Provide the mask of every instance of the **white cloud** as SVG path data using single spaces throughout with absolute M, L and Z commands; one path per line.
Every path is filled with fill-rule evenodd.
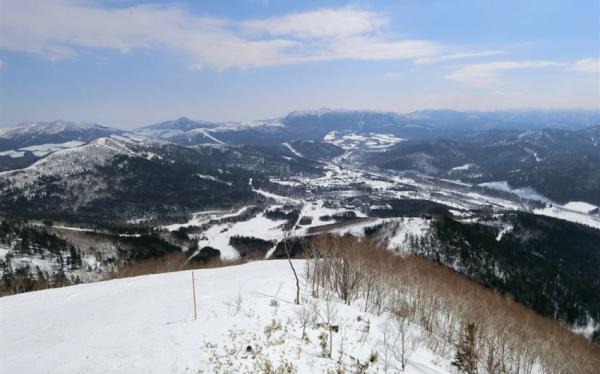
M 0 49 L 19 51 L 37 54 L 53 61 L 77 56 L 86 50 L 99 49 L 112 49 L 126 53 L 132 49 L 166 47 L 189 57 L 194 68 L 209 67 L 213 69 L 248 68 L 340 59 L 371 60 L 391 60 L 414 59 L 418 60 L 453 59 L 489 55 L 491 51 L 464 53 L 457 53 L 435 41 L 402 39 L 385 33 L 390 21 L 383 14 L 352 7 L 316 10 L 238 23 L 226 20 L 191 15 L 183 7 L 158 5 L 137 5 L 108 8 L 90 0 L 22 0 L 18 1 L 0 1 L 0 11 L 3 15 L 0 25 Z
M 285 35 L 307 39 L 324 38 L 340 38 L 370 33 L 379 30 L 388 24 L 387 18 L 382 14 L 355 8 L 342 8 L 338 9 L 323 9 L 292 14 L 284 16 L 245 22 L 241 26 L 249 31 L 267 33 L 273 35 Z
M 481 63 L 469 64 L 465 65 L 446 76 L 447 79 L 472 84 L 484 84 L 495 83 L 499 81 L 499 73 L 510 70 L 556 67 L 563 65 L 554 61 L 532 60 L 527 60 L 525 61 L 505 61 Z
M 102 48 L 118 50 L 125 53 L 133 49 L 165 46 L 191 56 L 196 65 L 208 65 L 218 69 L 254 66 L 273 63 L 285 50 L 296 42 L 275 39 L 260 41 L 253 41 L 238 37 L 227 30 L 223 21 L 205 17 L 192 17 L 179 8 L 149 5 L 134 6 L 112 9 L 102 8 L 87 2 L 65 0 L 59 1 L 46 1 L 24 0 L 16 2 L 2 2 L 1 9 L 4 16 L 0 26 L 0 48 L 40 54 L 52 61 L 76 56 L 82 49 Z
M 571 70 L 587 73 L 591 73 L 600 74 L 600 58 L 588 58 L 582 59 L 577 61 L 572 65 Z

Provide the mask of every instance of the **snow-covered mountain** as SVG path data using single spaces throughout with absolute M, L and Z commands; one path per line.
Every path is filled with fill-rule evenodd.
M 80 215 L 92 214 L 99 217 L 138 209 L 161 210 L 185 209 L 195 205 L 206 206 L 213 199 L 215 205 L 220 202 L 224 205 L 230 204 L 236 195 L 241 202 L 251 194 L 245 182 L 226 183 L 199 177 L 197 174 L 218 176 L 219 180 L 237 178 L 229 174 L 219 175 L 217 164 L 210 161 L 218 158 L 219 152 L 205 149 L 194 150 L 158 142 L 134 142 L 127 138 L 118 139 L 102 137 L 81 146 L 54 152 L 23 169 L 0 172 L 0 205 L 4 210 L 27 212 L 45 212 L 50 214 L 76 212 Z
M 429 110 L 422 110 L 409 113 L 405 115 L 408 120 L 423 123 L 428 123 L 442 129 L 467 130 L 471 131 L 495 129 L 510 129 L 521 130 L 551 128 L 557 128 L 569 130 L 576 130 L 600 124 L 600 110 L 584 110 L 580 109 L 568 110 L 518 109 L 514 110 L 482 111 Z
M 157 123 L 141 127 L 135 130 L 136 133 L 147 136 L 158 138 L 167 139 L 187 132 L 196 129 L 208 129 L 218 126 L 214 123 L 206 121 L 200 121 L 192 120 L 186 117 L 181 117 L 175 120 L 174 120 Z
M 32 146 L 44 144 L 59 144 L 76 141 L 81 142 L 86 142 L 93 139 L 104 136 L 109 136 L 113 134 L 120 134 L 125 131 L 92 123 L 78 122 L 71 122 L 58 120 L 51 122 L 31 122 L 23 123 L 13 127 L 0 128 L 0 151 L 17 150 Z
M 138 137 L 121 130 L 91 123 L 59 121 L 50 122 L 33 122 L 25 123 L 12 127 L 0 128 L 0 172 L 27 167 L 37 160 L 51 153 L 61 150 L 80 146 L 91 140 L 101 137 L 111 136 L 120 137 L 129 137 L 132 142 Z
M 217 122 L 197 121 L 182 117 L 178 119 L 142 127 L 134 131 L 141 134 L 168 139 L 177 143 L 187 145 L 213 143 L 246 144 L 273 144 L 296 140 L 308 140 L 319 141 L 332 132 L 343 133 L 352 133 L 362 137 L 371 134 L 383 134 L 399 138 L 412 139 L 437 138 L 487 129 L 517 129 L 524 130 L 546 128 L 580 129 L 600 124 L 600 111 L 575 110 L 571 111 L 553 111 L 531 110 L 479 112 L 462 112 L 447 110 L 425 110 L 404 114 L 380 111 L 330 109 L 325 108 L 317 110 L 294 111 L 283 117 L 274 119 L 244 122 Z
M 390 148 L 383 154 L 372 152 L 366 157 L 367 163 L 388 169 L 403 170 L 417 170 L 435 177 L 451 178 L 473 183 L 507 182 L 513 188 L 533 188 L 552 200 L 562 203 L 574 200 L 581 200 L 600 205 L 600 125 L 578 130 L 549 129 L 517 130 L 498 130 L 476 131 L 465 134 L 451 136 L 441 139 L 418 139 L 399 143 Z
M 273 141 L 255 141 L 249 133 L 256 132 L 261 132 L 269 128 L 282 126 L 279 120 L 268 120 L 244 122 L 211 122 L 199 120 L 192 120 L 185 117 L 181 117 L 175 120 L 162 122 L 138 128 L 135 133 L 156 138 L 167 139 L 176 143 L 184 145 L 211 144 L 220 144 L 229 143 L 236 144 L 269 143 L 273 144 Z

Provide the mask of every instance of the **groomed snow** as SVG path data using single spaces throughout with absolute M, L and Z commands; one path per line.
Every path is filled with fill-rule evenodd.
M 253 187 L 252 191 L 267 198 L 271 199 L 279 203 L 288 204 L 292 203 L 290 204 L 298 203 L 299 201 L 295 199 L 280 195 L 275 194 L 261 189 L 254 189 Z
M 598 209 L 598 207 L 594 205 L 584 202 L 576 201 L 578 202 L 570 202 L 564 205 L 564 208 L 575 211 L 588 214 L 588 213 Z
M 559 206 L 549 206 L 539 209 L 535 209 L 533 213 L 552 217 L 586 225 L 600 230 L 600 218 L 584 213 L 577 212 L 572 210 L 565 209 Z
M 458 171 L 466 171 L 470 169 L 475 167 L 476 166 L 470 163 L 465 164 L 460 166 L 454 167 L 448 171 L 450 172 L 450 173 Z
M 303 158 L 304 156 L 299 152 L 292 147 L 289 143 L 285 142 L 286 143 L 282 143 L 288 150 L 296 156 L 299 157 Z
M 283 232 L 280 226 L 284 224 L 286 220 L 272 220 L 264 216 L 264 212 L 245 221 L 234 223 L 228 222 L 221 224 L 214 225 L 202 233 L 198 241 L 198 248 L 209 246 L 221 250 L 221 259 L 235 259 L 239 258 L 239 254 L 237 250 L 229 244 L 231 238 L 235 236 L 251 236 L 265 240 L 278 241 L 283 237 Z
M 336 368 L 341 337 L 345 337 L 343 363 L 352 369 L 351 356 L 366 362 L 371 352 L 380 352 L 380 359 L 369 368 L 369 373 L 383 372 L 382 347 L 383 330 L 386 326 L 383 318 L 360 312 L 358 308 L 337 303 L 340 331 L 334 335 L 332 359 L 321 358 L 317 335 L 323 330 L 308 326 L 309 343 L 300 340 L 301 328 L 295 313 L 299 308 L 292 303 L 295 291 L 292 275 L 287 261 L 260 261 L 239 266 L 195 271 L 198 319 L 193 320 L 192 276 L 190 271 L 136 277 L 41 291 L 0 298 L 0 371 L 6 373 L 177 373 L 220 372 L 243 373 L 252 372 L 254 360 L 246 351 L 247 344 L 278 366 L 284 359 L 295 364 L 299 373 L 319 373 Z M 422 346 L 409 359 L 406 373 L 448 373 L 448 361 L 434 356 Z M 274 321 L 281 323 L 282 328 L 274 330 L 270 339 L 264 329 Z M 366 319 L 370 320 L 370 331 L 361 343 L 361 330 Z M 232 365 L 216 366 L 215 359 L 225 362 L 228 358 Z M 304 262 L 299 260 L 294 262 L 301 274 Z M 323 300 L 313 299 L 322 306 Z M 302 295 L 308 297 L 303 288 Z

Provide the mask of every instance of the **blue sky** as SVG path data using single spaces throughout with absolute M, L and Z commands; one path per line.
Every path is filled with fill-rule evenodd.
M 386 1 L 285 1 L 271 0 L 183 1 L 0 0 L 0 124 L 60 119 L 88 121 L 128 128 L 182 116 L 210 120 L 248 120 L 281 116 L 292 110 L 330 108 L 386 110 L 404 112 L 428 108 L 446 108 L 462 110 L 485 110 L 528 107 L 547 108 L 600 108 L 600 1 L 414 0 Z

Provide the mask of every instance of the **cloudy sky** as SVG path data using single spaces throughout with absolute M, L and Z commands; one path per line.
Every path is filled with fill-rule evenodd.
M 143 1 L 125 0 L 0 0 L 0 124 L 59 119 L 82 120 L 127 128 L 182 116 L 208 120 L 244 120 L 276 117 L 297 109 L 336 108 L 385 110 L 404 112 L 427 108 L 474 109 L 600 107 L 600 3 L 596 0 L 488 0 L 308 1 L 268 0 Z

